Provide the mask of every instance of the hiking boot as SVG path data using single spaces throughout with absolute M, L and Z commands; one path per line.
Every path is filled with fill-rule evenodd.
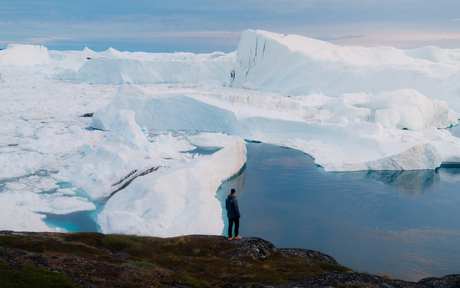
M 240 236 L 235 236 L 234 239 L 242 239 L 242 237 Z
M 233 237 L 229 237 L 228 239 L 229 241 L 233 240 Z M 235 236 L 235 238 L 236 238 L 236 237 Z

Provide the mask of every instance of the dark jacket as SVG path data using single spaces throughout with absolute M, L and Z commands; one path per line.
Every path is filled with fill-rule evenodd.
M 227 216 L 229 218 L 236 218 L 241 216 L 239 210 L 238 201 L 234 195 L 230 194 L 226 200 L 226 204 Z

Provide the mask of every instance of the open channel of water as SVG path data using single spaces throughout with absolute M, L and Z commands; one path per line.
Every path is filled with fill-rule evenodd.
M 257 236 L 270 241 L 279 248 L 302 248 L 320 251 L 332 256 L 341 264 L 357 271 L 381 275 L 385 273 L 394 279 L 417 281 L 425 277 L 460 273 L 460 175 L 460 168 L 440 168 L 436 170 L 402 171 L 369 171 L 337 173 L 326 172 L 315 164 L 312 158 L 299 151 L 265 144 L 249 143 L 246 169 L 240 176 L 224 184 L 218 192 L 218 198 L 223 200 L 233 186 L 237 189 L 240 208 L 242 214 L 240 232 L 242 236 Z

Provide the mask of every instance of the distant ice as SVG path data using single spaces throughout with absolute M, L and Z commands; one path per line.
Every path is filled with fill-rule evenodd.
M 138 84 L 179 83 L 194 83 L 213 80 L 220 81 L 226 81 L 235 61 L 235 53 L 226 54 L 218 52 L 210 54 L 201 54 L 183 53 L 165 54 L 139 53 L 135 54 L 119 52 L 113 49 L 98 57 L 86 62 L 78 71 L 75 76 L 75 81 L 79 83 L 106 84 L 121 84 L 127 82 Z
M 48 49 L 45 46 L 31 45 L 9 44 L 5 50 L 0 50 L 0 66 L 32 66 L 42 64 L 50 63 L 51 60 L 48 53 Z

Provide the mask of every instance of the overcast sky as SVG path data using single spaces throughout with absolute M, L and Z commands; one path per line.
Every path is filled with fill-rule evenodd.
M 231 1 L 209 0 L 110 0 L 81 0 L 77 1 L 57 0 L 0 0 L 0 48 L 6 48 L 8 43 L 42 44 L 50 49 L 61 50 L 82 50 L 85 46 L 96 51 L 103 51 L 110 47 L 123 51 L 167 52 L 184 51 L 197 53 L 218 51 L 229 52 L 236 50 L 242 32 L 246 29 L 259 29 L 286 34 L 296 34 L 327 41 L 335 44 L 344 45 L 378 46 L 383 45 L 409 49 L 432 45 L 444 48 L 460 48 L 460 0 L 282 0 L 235 0 Z

